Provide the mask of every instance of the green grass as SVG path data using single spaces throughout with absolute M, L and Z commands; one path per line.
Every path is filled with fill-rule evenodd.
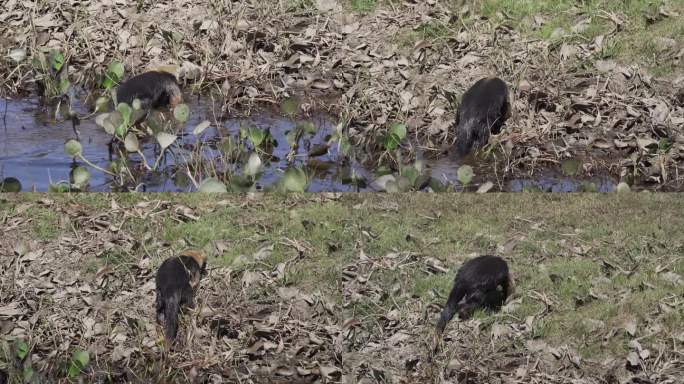
M 366 13 L 370 12 L 374 10 L 378 4 L 378 0 L 350 0 L 350 9 L 355 12 L 362 13 Z
M 202 248 L 214 240 L 228 244 L 224 253 L 209 258 L 210 267 L 230 266 L 236 270 L 267 267 L 274 270 L 278 263 L 289 262 L 282 284 L 306 291 L 324 290 L 340 303 L 341 271 L 346 265 L 359 265 L 361 251 L 376 264 L 369 281 L 386 293 L 398 288 L 397 296 L 364 297 L 344 306 L 345 318 L 358 317 L 372 330 L 379 327 L 377 318 L 396 308 L 403 318 L 409 318 L 415 302 L 443 304 L 451 287 L 453 276 L 463 261 L 474 254 L 500 253 L 504 246 L 511 250 L 505 253 L 515 277 L 517 305 L 508 313 L 489 314 L 481 312 L 476 315 L 484 324 L 515 319 L 523 323 L 528 316 L 534 316 L 533 330 L 527 337 L 537 337 L 554 346 L 569 344 L 587 358 L 627 353 L 629 339 L 623 330 L 625 321 L 633 318 L 645 343 L 675 334 L 684 320 L 684 313 L 676 307 L 668 313 L 659 313 L 659 303 L 684 294 L 684 287 L 672 285 L 661 277 L 663 269 L 684 276 L 684 233 L 683 200 L 677 195 L 652 194 L 549 196 L 544 195 L 504 194 L 483 196 L 447 194 L 381 195 L 345 195 L 339 200 L 322 201 L 318 195 L 264 195 L 249 203 L 240 197 L 226 196 L 228 205 L 214 206 L 215 200 L 197 194 L 177 195 L 91 195 L 55 196 L 56 205 L 73 204 L 94 212 L 108 211 L 113 198 L 120 207 L 135 207 L 141 199 L 169 201 L 171 207 L 182 205 L 190 208 L 200 219 L 179 222 L 172 208 L 161 214 L 142 218 L 131 215 L 125 220 L 121 230 L 131 234 L 152 234 L 147 248 L 152 254 L 161 243 L 177 251 L 189 246 Z M 73 230 L 57 226 L 57 208 L 34 205 L 30 210 L 34 235 L 39 239 L 53 239 Z M 103 256 L 100 262 L 116 267 L 137 262 L 115 248 Z M 434 274 L 427 272 L 423 260 L 428 257 L 439 259 L 450 272 Z M 262 260 L 256 261 L 251 258 L 262 247 L 271 245 L 274 251 Z M 662 327 L 660 333 L 649 336 L 644 328 L 647 322 Z M 604 343 L 603 336 L 613 327 L 619 333 Z M 405 267 L 392 264 L 410 255 Z M 295 243 L 305 250 L 300 256 Z M 388 257 L 392 253 L 400 253 L 399 257 Z M 38 198 L 28 194 L 27 201 Z
M 563 38 L 580 42 L 610 33 L 616 25 L 607 18 L 607 14 L 614 14 L 624 21 L 620 31 L 613 37 L 607 39 L 604 51 L 599 58 L 612 58 L 629 63 L 637 61 L 651 67 L 655 74 L 666 74 L 675 69 L 671 63 L 663 63 L 659 58 L 660 52 L 656 49 L 655 40 L 660 37 L 672 38 L 679 42 L 681 50 L 681 42 L 684 35 L 684 4 L 676 1 L 624 0 L 592 0 L 580 2 L 565 0 L 556 1 L 544 0 L 483 0 L 479 2 L 482 14 L 500 21 L 503 15 L 508 16 L 505 22 L 526 34 L 534 35 L 549 40 L 557 29 L 562 29 L 567 36 Z M 585 16 L 591 19 L 585 28 L 576 34 L 572 34 L 572 28 Z M 658 15 L 658 10 L 664 5 L 681 16 L 663 17 Z M 536 30 L 532 21 L 535 16 L 541 16 L 545 23 Z

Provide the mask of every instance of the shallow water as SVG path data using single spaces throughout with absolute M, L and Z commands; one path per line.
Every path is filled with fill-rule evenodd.
M 287 168 L 295 165 L 303 167 L 311 177 L 307 192 L 374 191 L 373 181 L 376 177 L 373 170 L 367 169 L 356 163 L 341 165 L 336 154 L 337 145 L 333 144 L 326 154 L 310 159 L 306 154 L 308 149 L 326 142 L 326 137 L 334 132 L 335 123 L 323 114 L 314 115 L 309 119 L 318 129 L 317 133 L 300 141 L 300 148 L 292 163 L 285 158 L 290 150 L 286 133 L 294 128 L 297 122 L 273 112 L 263 111 L 246 118 L 227 119 L 209 128 L 198 138 L 192 134 L 194 127 L 203 120 L 216 121 L 212 102 L 191 97 L 187 99 L 191 112 L 191 118 L 182 128 L 172 154 L 166 153 L 159 169 L 154 172 L 144 171 L 140 155 L 131 154 L 128 158 L 133 173 L 137 175 L 137 183 L 126 188 L 144 191 L 192 191 L 196 189 L 185 174 L 184 163 L 193 149 L 200 146 L 203 159 L 210 161 L 220 155 L 219 143 L 229 136 L 238 137 L 241 126 L 268 129 L 277 143 L 273 148 L 271 161 L 266 163 L 263 173 L 257 180 L 256 189 L 260 190 L 277 182 Z M 47 191 L 51 183 L 68 182 L 71 169 L 82 162 L 75 163 L 64 152 L 64 142 L 75 137 L 71 121 L 61 117 L 54 107 L 48 108 L 31 99 L 11 100 L 0 100 L 0 179 L 13 176 L 21 181 L 23 191 Z M 584 183 L 591 182 L 599 192 L 615 190 L 616 180 L 605 176 L 579 180 L 562 176 L 558 171 L 544 170 L 529 178 L 517 178 L 496 182 L 496 177 L 489 175 L 487 165 L 476 166 L 472 189 L 489 180 L 496 183 L 491 191 L 508 191 L 539 190 L 555 192 L 569 192 L 582 191 Z M 110 155 L 109 145 L 110 136 L 96 125 L 93 117 L 81 119 L 77 127 L 84 157 L 97 166 L 107 169 L 116 155 Z M 424 161 L 426 171 L 434 178 L 446 184 L 457 185 L 458 161 L 449 157 Z M 88 191 L 102 191 L 119 190 L 118 183 L 105 173 L 89 168 L 91 176 Z M 150 165 L 157 158 L 159 150 L 155 140 L 141 140 L 141 149 Z M 349 184 L 348 180 L 352 169 L 367 184 L 360 187 Z M 81 116 L 88 116 L 88 110 L 80 103 L 73 108 Z M 231 173 L 242 174 L 239 166 L 229 165 Z

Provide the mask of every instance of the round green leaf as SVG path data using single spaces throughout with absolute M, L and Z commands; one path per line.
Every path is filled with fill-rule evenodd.
M 132 102 L 132 108 L 137 111 L 142 109 L 142 104 L 140 100 L 141 99 L 135 98 Z
M 76 350 L 72 355 L 69 366 L 68 371 L 68 376 L 71 378 L 78 376 L 84 368 L 88 365 L 89 361 L 89 355 L 87 351 L 80 350 Z
M 289 98 L 284 100 L 281 104 L 281 109 L 283 113 L 291 117 L 292 117 L 297 114 L 298 111 L 300 107 L 300 104 L 298 100 L 294 98 Z
M 458 181 L 464 186 L 469 184 L 474 176 L 474 173 L 472 167 L 467 165 L 464 165 L 458 168 L 457 175 Z
M 389 133 L 385 138 L 384 142 L 383 144 L 386 150 L 391 151 L 395 149 L 399 146 L 401 140 L 399 136 L 393 133 Z
M 109 102 L 109 98 L 102 96 L 97 99 L 95 103 L 95 111 L 98 112 L 102 112 L 106 110 Z
M 245 175 L 255 177 L 261 170 L 262 166 L 262 162 L 258 154 L 253 152 L 251 153 L 247 163 L 244 168 L 243 172 Z
M 561 170 L 562 174 L 569 177 L 574 176 L 578 173 L 580 167 L 580 163 L 578 160 L 574 159 L 567 159 L 562 161 L 561 166 Z
M 281 186 L 285 191 L 294 192 L 304 192 L 306 188 L 307 184 L 307 177 L 305 173 L 302 169 L 296 168 L 289 168 L 285 173 L 283 177 L 280 181 Z
M 390 174 L 386 174 L 379 177 L 374 181 L 372 185 L 376 188 L 383 191 L 388 191 L 388 184 L 394 183 L 395 186 L 396 184 L 396 179 L 394 175 Z
M 177 136 L 166 132 L 161 132 L 157 133 L 156 138 L 162 149 L 163 151 L 167 148 L 177 140 Z
M 65 58 L 63 53 L 59 51 L 54 50 L 50 52 L 50 64 L 52 68 L 56 71 L 59 71 L 62 67 L 64 63 Z
M 13 177 L 8 177 L 0 181 L 0 192 L 8 193 L 12 193 L 21 192 L 22 186 L 19 180 Z
M 226 185 L 221 182 L 215 178 L 207 178 L 201 183 L 199 187 L 198 192 L 207 193 L 223 193 L 227 192 Z
M 130 152 L 138 152 L 139 150 L 139 142 L 137 136 L 133 133 L 131 132 L 126 135 L 124 142 L 124 145 L 127 151 Z
M 311 135 L 316 134 L 317 130 L 316 126 L 315 126 L 312 122 L 308 121 L 306 122 L 298 123 L 296 127 L 301 129 L 304 132 Z
M 14 347 L 15 345 L 15 351 L 16 355 L 19 360 L 23 360 L 28 354 L 29 348 L 28 344 L 23 340 L 19 339 L 18 338 L 15 342 Z
M 117 61 L 113 61 L 113 62 L 109 64 L 107 68 L 106 77 L 112 81 L 112 82 L 116 83 L 120 82 L 123 78 L 125 69 L 123 64 Z
M 78 166 L 72 170 L 71 175 L 72 182 L 76 187 L 81 188 L 85 187 L 89 181 L 91 176 L 89 172 L 86 168 L 82 166 Z
M 175 119 L 182 123 L 184 123 L 188 120 L 189 116 L 190 113 L 189 108 L 186 104 L 183 103 L 176 106 L 173 111 Z
M 249 128 L 248 133 L 249 138 L 255 148 L 259 147 L 264 141 L 266 139 L 267 135 L 266 131 L 255 127 L 251 127 L 253 128 Z
M 129 124 L 131 120 L 130 119 L 132 113 L 132 109 L 131 108 L 128 104 L 124 103 L 119 103 L 117 107 L 117 111 L 122 114 L 121 115 L 123 119 L 125 125 Z
M 396 124 L 392 124 L 390 128 L 390 132 L 395 135 L 401 140 L 406 137 L 407 131 L 406 125 L 398 123 L 394 123 Z
M 626 193 L 631 191 L 631 190 L 630 186 L 626 183 L 625 182 L 621 182 L 617 185 L 616 190 L 619 193 Z
M 196 136 L 198 136 L 205 130 L 209 127 L 210 127 L 211 123 L 208 121 L 206 120 L 200 123 L 194 128 L 193 133 Z
M 65 143 L 64 147 L 65 153 L 69 156 L 73 158 L 82 154 L 82 145 L 78 141 L 74 139 L 70 139 Z

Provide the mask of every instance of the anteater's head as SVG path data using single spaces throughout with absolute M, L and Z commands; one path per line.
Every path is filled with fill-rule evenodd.
M 487 124 L 477 117 L 470 117 L 466 118 L 459 118 L 456 123 L 456 147 L 458 155 L 465 156 L 473 150 L 478 150 L 488 142 L 490 132 Z
M 164 102 L 168 103 L 169 108 L 173 108 L 182 102 L 182 93 L 179 85 L 176 80 L 176 76 L 170 73 L 164 72 L 158 72 L 162 77 L 164 81 L 160 81 L 161 90 L 162 98 L 162 104 Z
M 192 276 L 191 283 L 193 287 L 198 283 L 201 276 L 206 274 L 206 257 L 200 252 L 196 250 L 187 250 L 180 254 L 182 256 L 186 256 L 192 258 L 197 264 L 199 268 L 199 276 Z
M 167 85 L 166 90 L 168 96 L 169 102 L 169 108 L 173 108 L 178 105 L 182 102 L 182 94 L 179 86 L 174 82 L 174 83 Z

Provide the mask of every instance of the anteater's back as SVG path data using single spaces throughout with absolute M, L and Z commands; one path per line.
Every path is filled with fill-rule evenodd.
M 473 149 L 478 149 L 487 144 L 491 133 L 496 134 L 500 132 L 503 124 L 509 113 L 508 88 L 504 81 L 496 77 L 488 77 L 478 81 L 463 94 L 457 113 L 456 135 L 457 139 L 457 150 L 460 155 L 465 155 Z

